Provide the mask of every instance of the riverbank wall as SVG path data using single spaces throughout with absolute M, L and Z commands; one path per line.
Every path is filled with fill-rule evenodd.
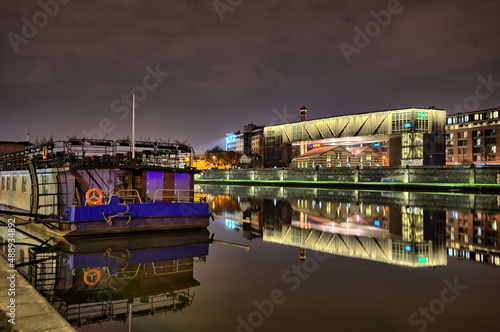
M 196 181 L 200 183 L 217 183 L 249 185 L 294 186 L 325 188 L 355 189 L 392 190 L 442 191 L 454 191 L 476 193 L 500 193 L 500 166 L 476 167 L 444 166 L 422 166 L 420 167 L 382 167 L 360 168 L 291 168 L 251 169 L 218 169 L 204 170 L 197 176 Z

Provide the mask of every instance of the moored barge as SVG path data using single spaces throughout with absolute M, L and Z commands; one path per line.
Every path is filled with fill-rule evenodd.
M 131 144 L 129 140 L 118 141 L 89 139 L 69 139 L 71 140 L 34 145 L 27 143 L 22 147 L 0 156 L 0 216 L 0 220 L 5 222 L 9 215 L 15 215 L 17 225 L 22 224 L 29 229 L 58 236 L 71 236 L 198 228 L 206 228 L 209 224 L 209 208 L 204 197 L 193 192 L 194 176 L 198 171 L 190 166 L 195 153 L 190 146 L 180 143 L 141 141 L 135 142 L 135 153 L 131 153 Z

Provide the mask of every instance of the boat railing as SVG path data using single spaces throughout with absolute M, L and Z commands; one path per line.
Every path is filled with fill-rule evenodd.
M 49 163 L 74 167 L 138 166 L 155 166 L 177 168 L 190 168 L 195 155 L 192 147 L 184 143 L 155 141 L 156 142 L 136 141 L 136 149 L 135 158 L 132 160 L 131 145 L 130 140 L 121 140 L 115 141 L 109 140 L 87 139 L 71 139 L 67 141 L 51 141 L 35 144 L 27 145 L 25 149 L 3 155 L 0 154 L 0 170 L 9 170 L 24 169 L 26 160 L 31 158 L 35 164 L 45 165 Z
M 118 196 L 120 200 L 120 202 L 129 203 L 142 203 L 142 200 L 139 193 L 137 189 L 121 189 L 116 192 L 116 196 Z M 109 195 L 109 199 L 111 199 L 111 195 Z
M 153 271 L 156 276 L 166 275 L 179 273 L 193 271 L 199 268 L 199 264 L 195 265 L 195 261 L 191 260 L 185 261 L 177 259 L 177 260 L 165 262 L 152 262 Z
M 158 201 L 165 202 L 189 203 L 200 202 L 207 202 L 207 195 L 198 191 L 194 190 L 184 189 L 157 189 L 154 194 L 153 203 Z

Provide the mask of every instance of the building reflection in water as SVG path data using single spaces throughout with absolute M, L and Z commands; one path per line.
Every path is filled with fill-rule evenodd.
M 277 199 L 265 193 L 257 192 L 258 187 L 249 187 L 248 197 L 241 188 L 237 188 L 237 194 L 221 192 L 221 186 L 199 186 L 209 194 L 212 210 L 218 215 L 231 218 L 225 220 L 226 227 L 242 231 L 246 238 L 262 236 L 265 241 L 293 246 L 300 248 L 299 257 L 304 260 L 307 256 L 307 250 L 314 250 L 336 255 L 358 258 L 398 265 L 415 267 L 446 266 L 448 255 L 500 266 L 500 254 L 497 248 L 499 237 L 497 230 L 497 222 L 500 216 L 500 210 L 489 212 L 482 210 L 464 211 L 448 210 L 446 206 L 456 203 L 457 198 L 453 197 L 405 193 L 395 193 L 401 196 L 399 200 L 393 198 L 393 193 L 380 193 L 379 200 L 386 202 L 380 205 L 373 196 L 351 191 L 336 191 L 327 198 L 323 192 L 307 189 L 303 191 L 304 198 L 299 198 L 298 189 L 293 192 L 283 193 L 283 188 L 265 189 L 275 196 L 291 196 L 286 199 Z M 489 197 L 482 197 L 481 209 L 488 205 Z M 413 194 L 423 202 L 424 208 L 412 198 Z M 474 205 L 475 199 L 458 197 L 464 199 Z M 391 204 L 386 203 L 388 196 L 392 199 Z M 223 186 L 223 191 L 230 190 Z
M 500 243 L 500 235 L 497 229 L 497 224 L 500 219 L 500 213 L 496 212 L 476 211 L 457 211 L 453 210 L 446 213 L 446 225 L 447 239 L 448 255 L 456 257 L 460 259 L 467 259 L 498 266 L 500 265 L 500 252 L 498 249 L 498 243 Z
M 109 321 L 122 321 L 130 326 L 132 318 L 160 315 L 183 310 L 191 305 L 194 295 L 192 288 L 201 285 L 194 277 L 194 272 L 200 263 L 206 260 L 210 240 L 208 230 L 149 235 L 137 235 L 133 237 L 115 237 L 103 239 L 70 238 L 53 246 L 36 246 L 28 250 L 30 263 L 21 268 L 33 286 L 39 290 L 68 322 L 77 327 L 96 323 L 100 324 Z

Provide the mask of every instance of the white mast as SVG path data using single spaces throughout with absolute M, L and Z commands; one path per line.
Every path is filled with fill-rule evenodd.
M 132 159 L 134 162 L 135 158 L 135 94 L 133 94 L 132 107 L 132 147 Z

